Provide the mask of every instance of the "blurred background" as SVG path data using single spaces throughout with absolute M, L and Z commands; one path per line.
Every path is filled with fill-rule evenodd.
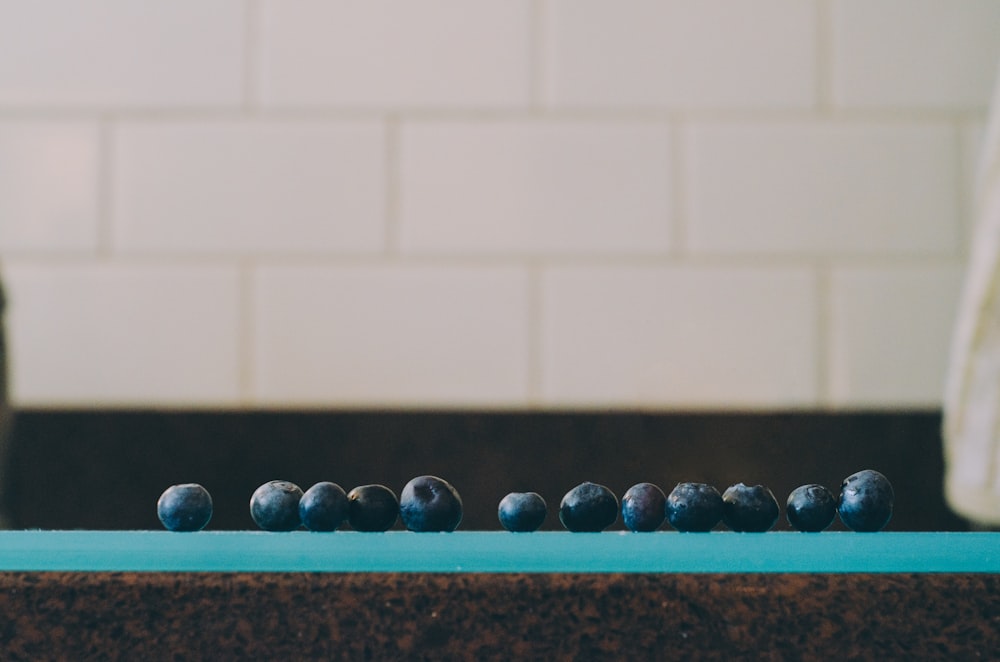
M 80 416 L 103 430 L 139 413 L 190 430 L 194 418 L 211 412 L 235 420 L 233 430 L 260 429 L 248 422 L 253 411 L 467 413 L 463 426 L 472 425 L 501 448 L 512 439 L 468 419 L 484 412 L 839 418 L 917 425 L 934 450 L 949 348 L 971 233 L 978 160 L 1000 53 L 1000 0 L 200 0 L 136 4 L 127 0 L 0 2 L 0 271 L 6 290 L 10 401 L 29 426 L 13 436 L 22 499 L 47 473 L 39 468 L 87 439 Z M 136 431 L 123 443 L 176 444 L 206 432 Z M 805 428 L 801 436 L 837 440 L 830 427 Z M 122 456 L 96 440 L 90 458 Z M 21 514 L 21 524 L 66 522 Z

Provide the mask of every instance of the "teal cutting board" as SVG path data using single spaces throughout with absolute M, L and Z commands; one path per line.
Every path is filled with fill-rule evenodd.
M 1000 573 L 1000 533 L 881 532 L 877 533 L 830 532 L 807 534 L 794 532 L 685 534 L 665 531 L 639 534 L 624 532 L 585 533 L 543 532 L 515 534 L 501 531 L 461 531 L 450 533 L 416 533 L 400 531 L 381 533 L 337 532 L 333 533 L 240 531 L 183 533 L 161 531 L 1 531 L 0 536 L 0 571 L 279 572 L 689 573 Z

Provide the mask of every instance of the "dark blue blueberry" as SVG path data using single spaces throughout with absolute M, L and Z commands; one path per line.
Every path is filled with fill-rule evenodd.
M 564 527 L 571 532 L 600 532 L 612 525 L 617 520 L 619 508 L 618 499 L 610 489 L 604 486 L 590 482 L 585 482 L 568 491 L 560 502 L 559 518 Z
M 199 531 L 207 525 L 213 513 L 213 504 L 209 492 L 201 485 L 194 483 L 172 485 L 164 491 L 157 502 L 157 515 L 164 527 L 170 531 L 185 532 Z
M 631 486 L 622 497 L 621 506 L 623 520 L 626 527 L 632 532 L 651 532 L 657 530 L 663 523 L 665 516 L 666 497 L 661 489 L 652 483 L 645 482 Z
M 394 492 L 386 486 L 378 484 L 369 484 L 353 488 L 347 495 L 349 506 L 348 522 L 354 530 L 364 532 L 381 532 L 386 531 L 394 525 L 399 515 L 399 502 Z
M 835 498 L 826 487 L 816 484 L 807 484 L 797 488 L 790 493 L 786 503 L 786 516 L 788 521 L 795 529 L 805 532 L 821 532 L 831 525 L 836 515 L 837 505 Z
M 506 530 L 514 532 L 532 532 L 537 530 L 545 520 L 547 513 L 547 504 L 541 496 L 534 492 L 511 492 L 500 501 L 498 509 L 498 517 L 501 524 Z
M 729 487 L 723 494 L 723 521 L 731 530 L 739 532 L 766 532 L 774 525 L 778 518 L 780 510 L 778 503 L 771 490 L 762 485 L 748 486 L 742 483 L 738 483 Z
M 256 489 L 251 498 L 250 503 L 251 517 L 260 529 L 267 531 L 290 531 L 299 527 L 301 523 L 299 513 L 299 503 L 303 494 L 301 489 L 293 483 L 281 480 L 267 482 Z
M 417 532 L 451 532 L 457 528 L 463 516 L 463 504 L 458 491 L 446 481 L 438 477 L 425 475 L 414 478 L 405 485 L 400 495 L 400 516 L 407 529 Z
M 672 527 L 682 532 L 709 532 L 722 520 L 724 507 L 722 496 L 715 487 L 709 484 L 685 482 L 677 484 L 668 497 L 665 510 L 666 518 Z
M 860 532 L 877 532 L 884 528 L 891 518 L 894 498 L 893 489 L 889 481 L 883 474 L 873 470 L 863 470 L 848 477 L 842 482 L 838 505 L 838 511 L 841 521 L 850 529 Z
M 328 532 L 335 531 L 348 519 L 349 505 L 346 493 L 339 485 L 331 482 L 319 482 L 306 490 L 299 502 L 299 516 L 302 523 L 309 531 Z

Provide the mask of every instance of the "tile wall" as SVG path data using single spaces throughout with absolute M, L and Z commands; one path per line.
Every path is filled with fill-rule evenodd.
M 938 407 L 974 208 L 975 166 L 1000 56 L 1000 0 L 177 0 L 163 4 L 121 0 L 0 0 L 0 269 L 10 298 L 7 322 L 14 403 L 31 407 L 363 407 L 747 409 L 874 409 Z

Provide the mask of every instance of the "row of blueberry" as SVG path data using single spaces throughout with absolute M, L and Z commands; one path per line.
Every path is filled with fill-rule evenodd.
M 251 517 L 259 528 L 266 531 L 292 531 L 303 526 L 312 531 L 328 532 L 337 530 L 347 521 L 356 531 L 379 532 L 389 530 L 400 517 L 406 526 L 412 531 L 453 531 L 461 521 L 463 511 L 461 496 L 447 481 L 433 476 L 420 476 L 407 483 L 399 498 L 387 486 L 375 484 L 359 486 L 347 493 L 337 484 L 330 482 L 317 483 L 304 492 L 294 483 L 282 480 L 269 481 L 255 490 L 250 501 Z M 164 527 L 172 531 L 199 531 L 207 525 L 213 513 L 212 497 L 204 487 L 194 482 L 170 486 L 164 491 L 157 502 L 157 514 Z
M 260 485 L 250 499 L 250 514 L 259 528 L 268 531 L 292 531 L 302 526 L 313 531 L 335 531 L 346 522 L 356 531 L 376 532 L 389 530 L 399 518 L 411 532 L 454 531 L 462 520 L 463 506 L 459 493 L 449 482 L 434 476 L 418 476 L 406 484 L 399 498 L 384 485 L 363 485 L 346 492 L 334 482 L 319 482 L 304 492 L 292 482 L 276 480 Z M 636 532 L 656 531 L 666 521 L 680 532 L 706 532 L 721 523 L 736 532 L 764 532 L 772 529 L 779 516 L 779 505 L 771 490 L 762 485 L 748 486 L 739 482 L 720 494 L 716 488 L 706 483 L 680 483 L 667 495 L 653 483 L 637 483 L 623 495 L 621 503 L 608 487 L 587 481 L 567 492 L 560 503 L 559 520 L 567 530 L 575 532 L 600 532 L 614 524 L 620 511 L 627 529 Z M 838 514 L 845 526 L 856 531 L 880 531 L 892 515 L 893 491 L 887 478 L 875 470 L 863 470 L 844 479 L 837 499 L 827 488 L 813 483 L 794 489 L 786 501 L 786 515 L 790 524 L 799 531 L 819 532 L 829 527 Z M 157 502 L 157 514 L 164 527 L 172 531 L 199 531 L 209 523 L 213 508 L 211 496 L 202 485 L 190 483 L 170 486 Z M 503 528 L 513 532 L 530 532 L 539 529 L 547 516 L 547 504 L 536 492 L 511 492 L 500 501 L 497 515 Z
M 621 512 L 625 526 L 632 531 L 656 531 L 666 519 L 673 528 L 683 532 L 708 532 L 721 522 L 731 530 L 741 532 L 767 532 L 777 522 L 781 508 L 771 490 L 762 485 L 748 486 L 742 483 L 733 484 L 721 494 L 713 486 L 702 483 L 680 483 L 667 495 L 653 483 L 640 483 L 631 487 L 622 497 Z M 885 527 L 892 515 L 894 496 L 891 484 L 883 474 L 873 470 L 863 470 L 848 476 L 842 483 L 839 495 L 835 497 L 826 487 L 816 484 L 802 485 L 791 492 L 786 501 L 786 518 L 795 529 L 806 532 L 819 532 L 829 527 L 838 515 L 848 529 L 863 532 L 877 532 Z M 590 483 L 584 483 L 570 491 L 561 502 L 559 516 L 564 526 L 571 531 L 600 531 L 611 525 L 617 518 L 618 502 L 608 488 Z M 524 511 L 523 507 L 510 507 L 501 502 L 500 520 L 508 530 L 521 530 L 522 520 L 516 513 Z M 535 498 L 526 495 L 512 494 L 504 499 L 512 502 L 531 501 Z

